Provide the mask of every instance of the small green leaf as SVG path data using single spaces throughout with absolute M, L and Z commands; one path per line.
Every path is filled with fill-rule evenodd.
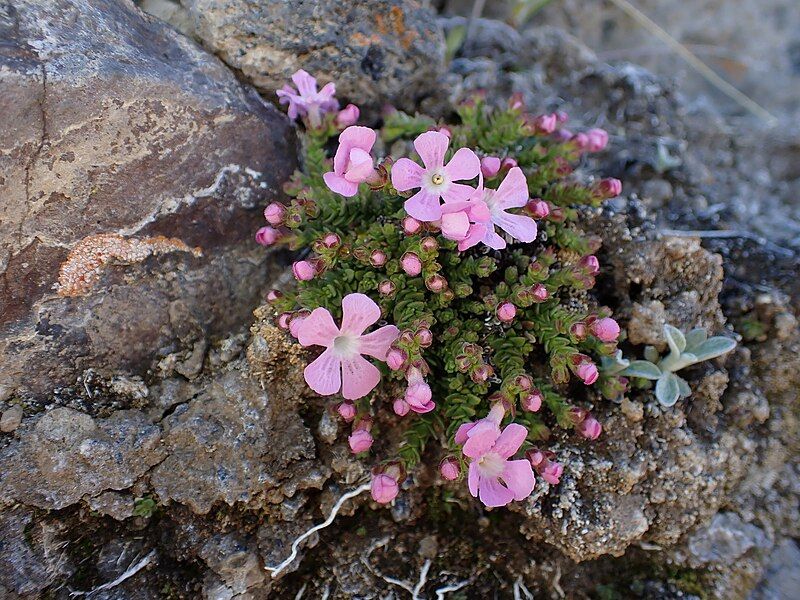
M 667 342 L 672 352 L 679 356 L 686 348 L 686 340 L 682 332 L 678 329 L 670 325 L 666 324 L 664 326 L 664 331 Z
M 467 30 L 466 26 L 457 26 L 452 28 L 446 37 L 445 44 L 445 58 L 447 63 L 451 62 L 463 44 L 466 37 Z
M 686 349 L 689 351 L 693 351 L 696 347 L 705 342 L 708 337 L 706 328 L 696 328 L 690 331 L 685 337 L 687 346 Z
M 686 380 L 681 377 L 676 375 L 677 380 L 679 388 L 679 393 L 682 398 L 686 398 L 691 396 L 691 389 L 689 385 Z
M 657 382 L 655 391 L 656 397 L 660 404 L 666 407 L 671 407 L 676 403 L 680 395 L 680 387 L 677 376 L 672 373 L 665 373 Z
M 637 360 L 630 363 L 630 365 L 620 373 L 620 375 L 634 377 L 639 377 L 652 380 L 658 380 L 662 375 L 662 373 L 658 366 L 648 361 L 642 360 Z
M 736 341 L 730 338 L 719 336 L 715 336 L 705 341 L 696 348 L 694 353 L 697 357 L 696 362 L 712 359 L 732 351 L 736 345 Z
M 651 346 L 646 346 L 644 352 L 644 356 L 646 360 L 655 364 L 659 361 L 660 357 L 658 352 L 655 347 Z

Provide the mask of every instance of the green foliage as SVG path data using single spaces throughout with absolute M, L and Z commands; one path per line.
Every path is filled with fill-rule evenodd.
M 138 517 L 149 518 L 152 516 L 157 508 L 157 502 L 152 498 L 147 496 L 145 497 L 135 499 L 134 506 L 133 515 Z

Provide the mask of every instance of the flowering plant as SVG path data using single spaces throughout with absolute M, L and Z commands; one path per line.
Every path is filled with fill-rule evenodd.
M 586 152 L 603 150 L 609 136 L 599 128 L 575 135 L 564 128 L 565 114 L 530 116 L 516 97 L 503 109 L 493 109 L 478 95 L 458 107 L 459 124 L 442 126 L 429 118 L 391 111 L 379 131 L 355 125 L 360 113 L 352 104 L 340 112 L 330 82 L 318 93 L 315 78 L 302 71 L 293 77 L 299 91 L 287 87 L 279 93 L 291 116 L 304 119 L 303 168 L 287 185 L 288 205 L 273 203 L 264 210 L 268 224 L 255 235 L 262 245 L 286 244 L 304 256 L 292 265 L 297 287 L 268 294 L 279 325 L 313 353 L 304 378 L 315 393 L 335 397 L 333 407 L 352 428 L 348 441 L 354 454 L 380 450 L 384 460 L 373 468 L 372 498 L 389 503 L 423 457 L 436 456 L 431 443 L 439 442 L 440 475 L 447 481 L 467 478 L 469 492 L 490 507 L 525 499 L 534 488 L 536 473 L 551 486 L 557 484 L 564 468 L 544 445 L 553 426 L 576 430 L 585 439 L 597 439 L 603 427 L 583 406 L 603 395 L 613 399 L 625 390 L 625 378 L 598 372 L 597 359 L 614 355 L 620 330 L 606 308 L 598 307 L 590 292 L 601 266 L 594 255 L 600 241 L 583 233 L 577 218 L 581 206 L 596 206 L 621 192 L 620 181 L 606 178 L 585 186 L 575 179 L 572 165 Z

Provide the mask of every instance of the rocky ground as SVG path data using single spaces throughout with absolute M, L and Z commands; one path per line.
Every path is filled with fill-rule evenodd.
M 458 16 L 438 20 L 412 2 L 382 0 L 353 8 L 323 1 L 298 20 L 275 2 L 141 2 L 184 34 L 122 0 L 57 0 L 43 10 L 38 2 L 13 0 L 0 5 L 0 83 L 5 91 L 0 118 L 2 217 L 0 221 L 0 598 L 61 598 L 92 590 L 91 598 L 652 598 L 790 598 L 798 583 L 800 483 L 797 397 L 800 349 L 796 193 L 800 150 L 789 130 L 743 129 L 718 112 L 689 107 L 673 84 L 629 63 L 608 65 L 561 29 L 529 27 L 519 32 L 491 19 L 475 23 L 471 36 L 446 65 L 443 34 L 467 23 Z M 481 87 L 498 101 L 519 90 L 532 110 L 566 109 L 578 125 L 606 127 L 612 134 L 610 149 L 581 168 L 587 178 L 599 172 L 624 180 L 626 196 L 587 218 L 603 241 L 599 301 L 613 307 L 632 343 L 663 345 L 660 325 L 726 327 L 742 339 L 733 357 L 687 371 L 695 395 L 665 411 L 646 390 L 594 408 L 606 430 L 597 444 L 557 438 L 553 446 L 567 462 L 566 476 L 556 488 L 542 483 L 530 499 L 508 511 L 481 511 L 464 492 L 440 485 L 431 455 L 390 509 L 371 504 L 366 493 L 344 504 L 335 523 L 305 541 L 297 559 L 274 579 L 267 570 L 290 556 L 292 540 L 329 514 L 341 496 L 364 481 L 368 466 L 354 459 L 323 401 L 308 394 L 299 372 L 305 356 L 274 327 L 260 297 L 284 273 L 287 257 L 265 253 L 250 241 L 262 208 L 296 164 L 293 128 L 270 104 L 274 87 L 300 65 L 340 81 L 344 97 L 377 110 L 385 100 L 446 115 L 450 103 Z

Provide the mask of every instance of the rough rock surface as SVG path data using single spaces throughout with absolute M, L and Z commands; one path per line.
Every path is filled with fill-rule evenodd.
M 116 376 L 144 375 L 166 355 L 202 355 L 210 337 L 222 336 L 246 322 L 264 279 L 265 253 L 251 243 L 265 199 L 274 197 L 294 164 L 293 138 L 287 120 L 250 90 L 242 86 L 222 63 L 169 28 L 122 0 L 60 0 L 44 3 L 27 0 L 11 0 L 0 5 L 0 148 L 0 393 L 41 400 L 55 392 L 65 396 L 92 395 L 85 371 L 94 368 L 96 386 Z
M 307 2 L 300 0 L 262 2 L 253 0 L 180 0 L 193 20 L 195 34 L 209 48 L 269 97 L 287 82 L 295 71 L 302 68 L 319 77 L 324 82 L 335 80 L 339 97 L 373 108 L 379 108 L 387 102 L 412 110 L 421 100 L 438 92 L 438 78 L 445 72 L 443 36 L 431 11 L 410 0 L 379 0 L 368 2 Z

